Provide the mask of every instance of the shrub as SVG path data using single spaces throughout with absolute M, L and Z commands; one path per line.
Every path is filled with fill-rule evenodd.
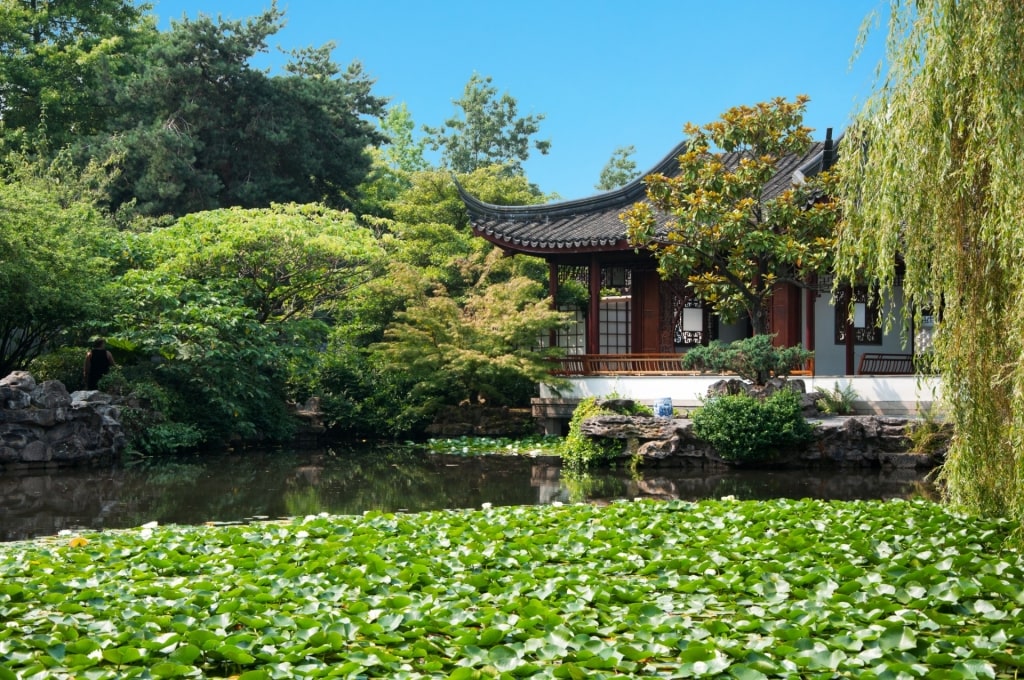
M 836 381 L 833 390 L 821 391 L 821 397 L 816 401 L 816 405 L 821 412 L 828 414 L 845 415 L 853 412 L 853 403 L 856 399 L 858 395 L 849 382 L 845 387 L 840 387 L 838 381 Z
M 780 348 L 772 345 L 773 335 L 759 335 L 727 344 L 715 340 L 706 346 L 699 346 L 690 350 L 683 356 L 682 365 L 685 369 L 695 369 L 720 373 L 731 372 L 758 385 L 765 385 L 771 377 L 783 377 L 802 365 L 813 356 L 813 353 L 801 347 Z
M 590 397 L 581 401 L 577 406 L 570 421 L 568 434 L 558 450 L 564 463 L 570 470 L 584 470 L 597 463 L 612 460 L 624 449 L 622 443 L 616 440 L 595 438 L 581 433 L 580 426 L 585 419 L 599 415 L 609 414 L 613 411 L 600 407 L 597 397 Z
M 812 428 L 802 415 L 800 396 L 790 389 L 782 389 L 762 400 L 746 395 L 732 395 L 713 398 L 695 411 L 693 418 L 695 435 L 713 446 L 723 459 L 734 461 L 768 460 L 776 456 L 781 450 L 801 445 L 809 441 L 812 435 Z

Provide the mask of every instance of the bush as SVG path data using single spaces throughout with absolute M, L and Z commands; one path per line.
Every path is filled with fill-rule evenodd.
M 790 389 L 782 389 L 762 400 L 746 395 L 734 395 L 718 397 L 708 401 L 693 414 L 694 434 L 699 438 L 711 444 L 723 459 L 733 461 L 746 461 L 769 460 L 785 449 L 802 445 L 812 438 L 812 428 L 802 415 L 800 396 Z
M 570 421 L 568 434 L 559 449 L 564 464 L 571 470 L 584 470 L 597 463 L 613 460 L 623 449 L 623 443 L 616 440 L 596 438 L 583 434 L 580 429 L 581 423 L 588 418 L 613 412 L 601 407 L 596 397 L 590 397 L 581 401 L 577 406 Z
M 821 397 L 816 402 L 817 408 L 825 414 L 845 415 L 853 413 L 853 405 L 858 395 L 849 382 L 844 388 L 836 381 L 833 390 L 821 391 Z
M 756 385 L 765 385 L 771 377 L 783 377 L 802 365 L 813 356 L 813 353 L 801 347 L 780 348 L 772 345 L 773 335 L 758 335 L 753 337 L 727 344 L 713 340 L 709 345 L 696 347 L 690 350 L 683 356 L 682 363 L 683 368 L 722 373 L 729 372 L 734 373 Z
M 86 388 L 82 375 L 86 349 L 74 347 L 63 347 L 33 359 L 28 366 L 28 370 L 38 382 L 50 380 L 57 380 L 64 384 L 69 393 Z

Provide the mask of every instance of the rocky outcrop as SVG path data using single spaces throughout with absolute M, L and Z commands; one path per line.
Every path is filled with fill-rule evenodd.
M 914 452 L 910 432 L 921 421 L 905 418 L 870 416 L 833 416 L 814 419 L 814 439 L 803 449 L 787 452 L 771 461 L 775 465 L 802 465 L 830 464 L 844 466 L 880 466 L 892 468 L 933 468 L 940 462 L 945 452 L 942 446 L 928 452 Z M 642 464 L 721 466 L 732 464 L 722 459 L 708 444 L 694 437 L 692 420 L 620 415 L 602 415 L 587 419 L 581 423 L 581 432 L 589 436 L 626 440 L 623 456 L 639 455 Z
M 0 467 L 16 465 L 26 466 L 75 465 L 111 462 L 119 457 L 125 447 L 125 439 L 119 419 L 119 408 L 108 394 L 96 391 L 79 391 L 69 394 L 60 381 L 46 381 L 37 384 L 32 375 L 18 370 L 0 380 Z

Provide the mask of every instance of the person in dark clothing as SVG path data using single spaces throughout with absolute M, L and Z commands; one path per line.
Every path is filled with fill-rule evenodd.
M 109 371 L 111 367 L 116 365 L 112 355 L 106 347 L 104 338 L 99 338 L 94 341 L 92 348 L 87 351 L 83 372 L 83 376 L 88 390 L 94 390 L 98 389 L 98 381 Z

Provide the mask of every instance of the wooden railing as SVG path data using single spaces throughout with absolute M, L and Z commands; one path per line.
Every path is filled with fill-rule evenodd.
M 684 369 L 681 362 L 683 354 L 586 354 L 565 356 L 554 360 L 558 366 L 552 370 L 552 374 L 567 376 L 596 375 L 674 375 L 678 376 L 701 375 L 700 371 Z M 791 375 L 813 375 L 813 363 L 809 363 L 806 370 L 794 370 Z

